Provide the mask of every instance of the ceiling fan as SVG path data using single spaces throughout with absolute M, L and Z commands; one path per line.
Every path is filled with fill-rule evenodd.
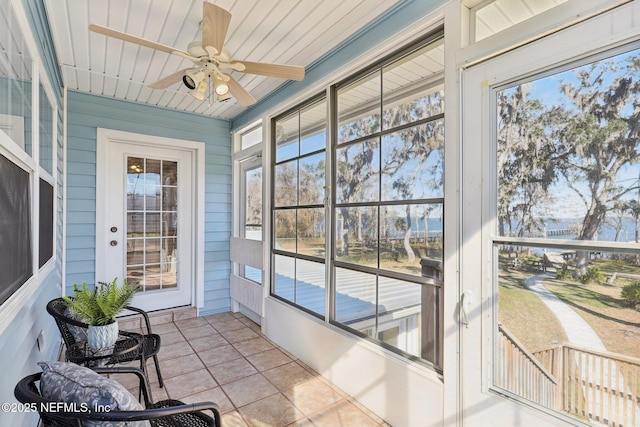
M 206 1 L 203 3 L 202 40 L 194 41 L 190 43 L 185 51 L 134 36 L 95 24 L 88 25 L 91 31 L 122 40 L 183 57 L 193 62 L 195 66 L 178 71 L 149 85 L 152 89 L 164 89 L 182 80 L 185 86 L 190 89 L 190 94 L 197 99 L 201 100 L 205 98 L 208 87 L 213 83 L 213 89 L 219 102 L 226 100 L 233 96 L 243 106 L 251 106 L 257 101 L 239 83 L 235 78 L 225 71 L 230 70 L 246 73 L 295 80 L 303 80 L 305 72 L 304 67 L 256 62 L 233 60 L 230 53 L 223 47 L 231 18 L 231 13 L 220 7 Z

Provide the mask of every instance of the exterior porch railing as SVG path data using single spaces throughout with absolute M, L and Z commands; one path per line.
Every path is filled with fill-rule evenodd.
M 596 351 L 569 344 L 560 345 L 530 353 L 504 325 L 499 325 L 499 334 L 498 357 L 495 375 L 495 385 L 545 407 L 570 414 L 578 418 L 595 422 L 612 427 L 640 426 L 640 359 L 609 352 Z
M 494 378 L 495 385 L 543 406 L 555 409 L 559 407 L 560 400 L 559 381 L 535 356 L 526 349 L 508 329 L 499 324 L 498 362 Z
M 637 426 L 640 422 L 640 359 L 609 352 L 596 351 L 569 344 L 563 345 L 531 353 L 555 376 L 562 379 L 560 384 L 561 389 L 562 405 L 558 409 L 584 419 L 589 419 L 612 427 Z

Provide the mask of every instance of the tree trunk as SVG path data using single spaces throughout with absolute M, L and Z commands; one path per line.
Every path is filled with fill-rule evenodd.
M 407 260 L 409 264 L 415 262 L 415 254 L 410 245 L 410 240 L 412 232 L 412 228 L 410 206 L 407 206 L 406 210 L 407 226 L 405 233 L 404 240 L 404 247 L 407 254 Z
M 340 248 L 342 256 L 349 256 L 349 214 L 347 208 L 341 208 L 342 220 L 342 224 L 341 231 L 342 243 Z

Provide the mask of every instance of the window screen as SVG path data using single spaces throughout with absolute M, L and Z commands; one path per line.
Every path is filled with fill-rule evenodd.
M 40 201 L 39 208 L 39 267 L 42 267 L 53 255 L 53 226 L 54 222 L 53 213 L 53 203 L 54 197 L 53 186 L 43 179 L 40 179 L 40 193 L 39 197 Z
M 4 156 L 0 155 L 0 213 L 0 304 L 7 300 L 32 274 L 30 211 L 30 180 L 29 173 L 16 165 Z

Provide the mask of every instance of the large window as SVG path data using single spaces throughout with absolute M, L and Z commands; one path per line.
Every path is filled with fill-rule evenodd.
M 404 52 L 364 74 L 336 87 L 337 125 L 334 151 L 335 159 L 334 213 L 335 237 L 333 244 L 335 272 L 334 320 L 340 324 L 404 353 L 427 360 L 439 367 L 441 359 L 441 302 L 443 238 L 444 108 L 443 73 L 443 38 L 437 35 L 428 44 Z
M 14 11 L 12 2 L 0 2 L 0 236 L 0 306 L 4 303 L 26 283 L 33 283 L 34 274 L 55 256 L 55 171 L 57 127 L 53 122 L 57 116 L 46 76 L 40 76 L 40 83 L 36 85 L 39 66 L 33 58 L 27 41 Z M 5 304 L 2 308 L 2 314 L 11 312 L 16 307 L 7 308 Z
M 273 294 L 319 315 L 324 315 L 326 298 L 325 285 L 326 226 L 325 215 L 325 177 L 327 130 L 326 122 L 327 110 L 326 101 L 323 97 L 274 120 L 274 133 L 275 139 L 273 177 L 273 239 L 274 269 Z
M 328 116 L 325 98 L 313 100 L 274 119 L 273 124 L 273 271 L 272 294 L 345 329 L 411 358 L 429 362 L 439 371 L 442 359 L 442 323 L 444 168 L 444 50 L 442 33 L 438 33 L 331 88 L 332 107 Z M 326 130 L 331 128 L 332 142 L 327 152 Z
M 640 419 L 638 400 L 640 393 L 640 253 L 638 248 L 640 224 L 640 112 L 637 105 L 640 94 L 640 50 L 636 47 L 597 57 L 495 90 L 495 135 L 497 188 L 495 233 L 493 239 L 495 276 L 499 308 L 496 328 L 494 384 L 521 397 L 585 421 L 610 425 L 636 425 Z

